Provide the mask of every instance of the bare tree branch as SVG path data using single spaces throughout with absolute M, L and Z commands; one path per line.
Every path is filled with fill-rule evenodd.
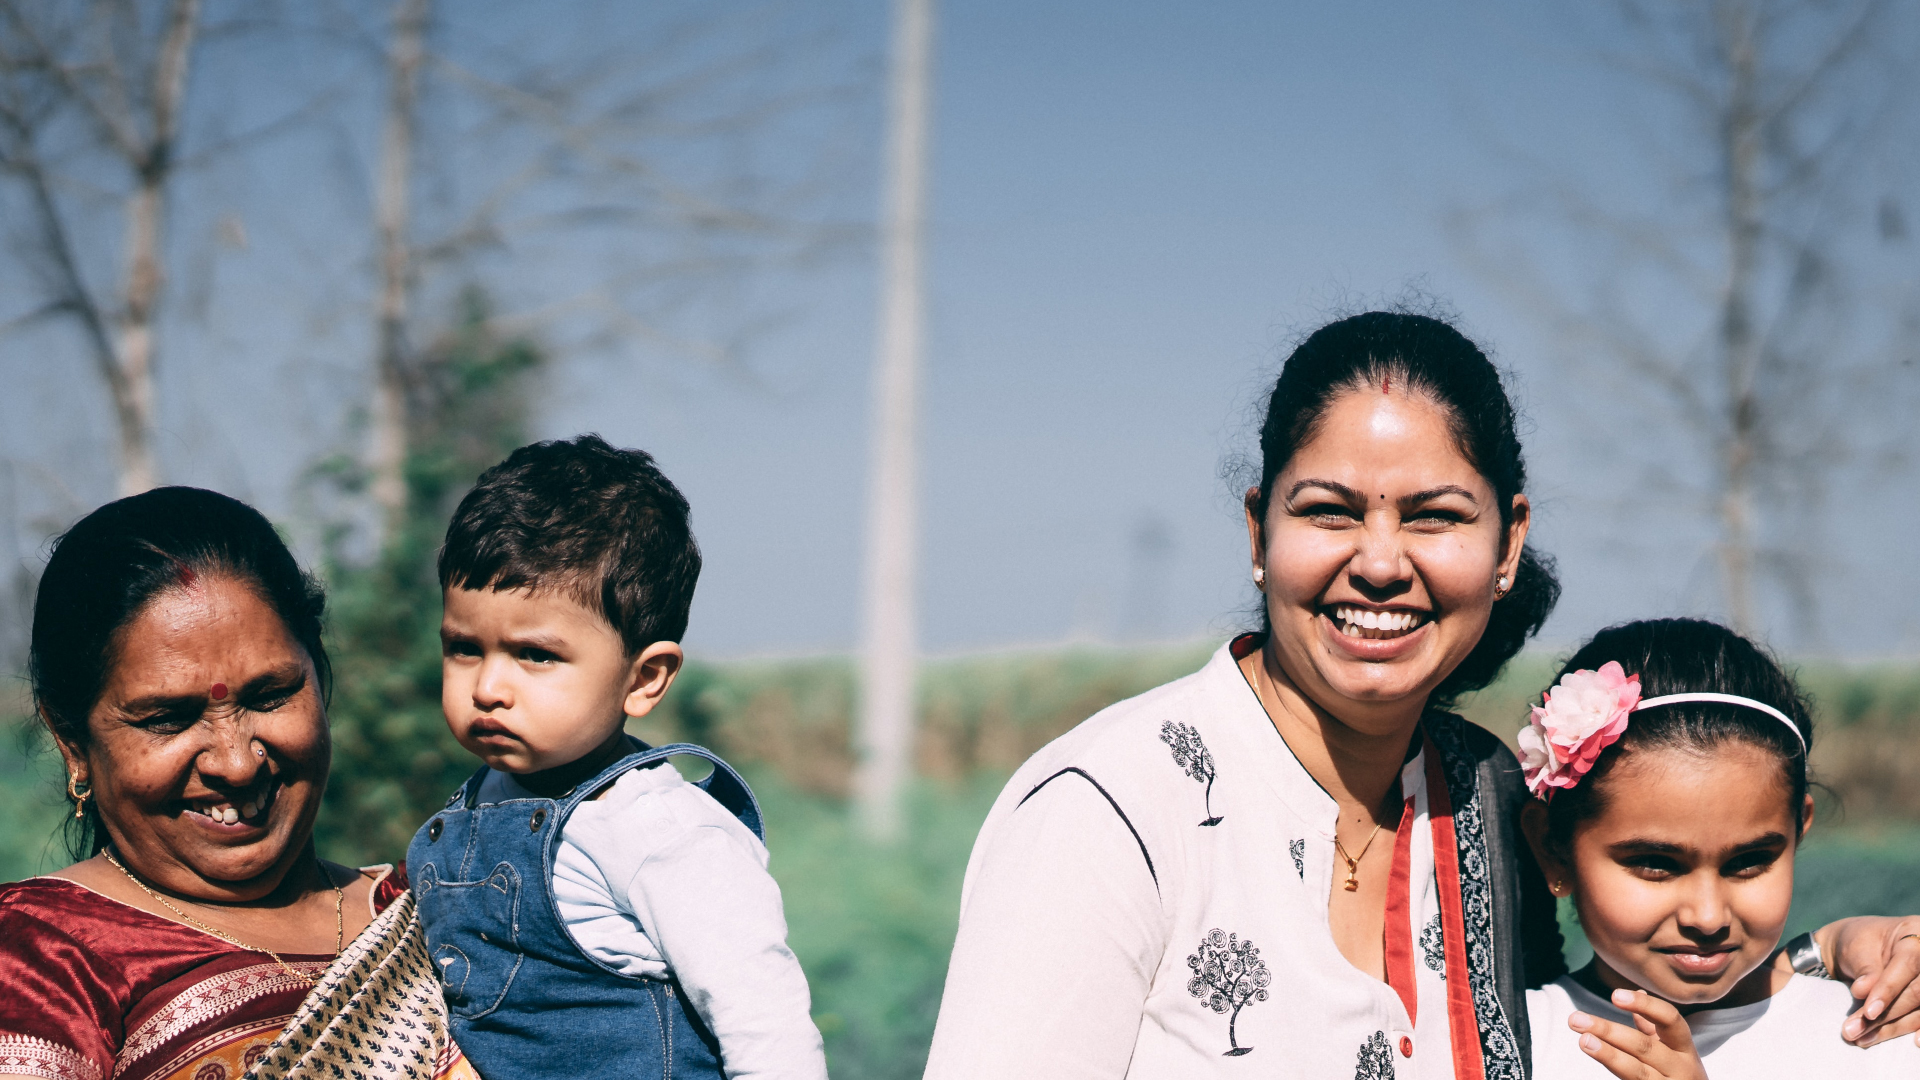
M 1606 258 L 1583 260 L 1586 279 L 1569 288 L 1523 258 L 1488 259 L 1478 238 L 1462 244 L 1474 264 L 1558 335 L 1576 344 L 1589 378 L 1602 373 L 1586 356 L 1596 352 L 1659 393 L 1685 418 L 1715 481 L 1701 504 L 1717 526 L 1716 556 L 1727 613 L 1742 630 L 1757 628 L 1762 579 L 1807 620 L 1810 600 L 1782 575 L 1809 564 L 1773 538 L 1765 493 L 1811 485 L 1846 457 L 1850 411 L 1835 386 L 1884 382 L 1888 370 L 1846 353 L 1849 252 L 1841 236 L 1858 215 L 1869 134 L 1883 129 L 1894 104 L 1858 90 L 1875 82 L 1874 49 L 1893 17 L 1887 0 L 1621 0 L 1616 10 L 1637 45 L 1601 55 L 1604 66 L 1663 95 L 1675 118 L 1674 205 L 1654 212 L 1614 213 L 1600 205 L 1601 194 L 1574 183 L 1530 210 L 1584 245 L 1599 240 Z M 1655 332 L 1634 310 L 1655 296 L 1670 327 Z M 1491 219 L 1458 217 L 1456 232 L 1466 238 L 1485 231 Z M 1695 321 L 1709 332 L 1697 341 L 1689 329 Z

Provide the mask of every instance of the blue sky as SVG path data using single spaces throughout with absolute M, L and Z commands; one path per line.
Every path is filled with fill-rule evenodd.
M 1161 4 L 977 0 L 941 6 L 937 44 L 924 464 L 924 643 L 934 652 L 1087 638 L 1222 636 L 1243 624 L 1250 601 L 1243 526 L 1224 470 L 1252 445 L 1257 400 L 1292 338 L 1333 314 L 1418 292 L 1443 300 L 1509 370 L 1529 418 L 1539 543 L 1560 557 L 1568 594 L 1546 637 L 1560 644 L 1620 618 L 1716 610 L 1704 521 L 1684 504 L 1636 495 L 1647 458 L 1688 475 L 1685 435 L 1638 418 L 1638 403 L 1600 395 L 1568 374 L 1567 344 L 1467 257 L 1453 219 L 1570 177 L 1629 207 L 1670 197 L 1640 131 L 1669 117 L 1618 73 L 1591 61 L 1602 30 L 1519 3 Z M 637 345 L 568 361 L 541 392 L 542 434 L 589 430 L 653 451 L 690 497 L 707 562 L 688 644 L 717 656 L 835 649 L 855 642 L 873 292 L 870 261 L 861 252 L 762 287 L 791 319 L 757 346 L 746 381 Z M 220 296 L 169 359 L 166 452 L 170 479 L 221 487 L 292 515 L 289 477 L 329 441 L 364 369 L 357 339 L 316 314 L 315 297 L 353 291 L 304 272 L 310 262 L 355 265 L 325 199 L 305 218 L 261 192 L 298 169 L 269 161 L 221 183 L 255 224 L 244 266 L 222 270 Z M 1806 510 L 1836 536 L 1818 588 L 1827 611 L 1817 633 L 1794 634 L 1771 608 L 1782 645 L 1885 656 L 1920 650 L 1919 580 L 1895 540 L 1918 524 L 1912 500 L 1866 497 L 1861 487 L 1911 487 L 1911 462 L 1852 469 L 1825 508 Z M 37 366 L 21 337 L 0 344 L 12 392 L 0 407 L 14 483 L 43 503 L 77 506 L 107 497 L 104 396 L 79 365 Z M 870 99 L 849 110 L 835 206 L 860 216 L 874 207 L 878 109 Z M 885 43 L 885 4 L 831 4 L 832 50 L 872 69 Z M 1912 248 L 1882 259 L 1875 288 L 1913 289 Z M 1543 231 L 1537 253 L 1547 267 L 1580 266 L 1586 252 Z M 1140 549 L 1143 529 L 1170 541 L 1159 555 Z

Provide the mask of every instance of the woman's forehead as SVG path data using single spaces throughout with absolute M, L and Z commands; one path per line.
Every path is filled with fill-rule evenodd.
M 117 634 L 109 684 L 131 678 L 147 681 L 186 678 L 209 666 L 237 668 L 220 674 L 229 679 L 247 677 L 239 668 L 263 670 L 285 665 L 290 657 L 298 657 L 299 648 L 275 609 L 253 588 L 228 576 L 202 574 L 190 585 L 172 586 L 155 595 Z
M 1310 437 L 1299 447 L 1281 475 L 1290 482 L 1303 477 L 1324 477 L 1357 489 L 1390 484 L 1411 491 L 1450 485 L 1478 488 L 1489 487 L 1459 446 L 1450 412 L 1423 394 L 1388 393 L 1364 389 L 1345 392 L 1331 402 Z

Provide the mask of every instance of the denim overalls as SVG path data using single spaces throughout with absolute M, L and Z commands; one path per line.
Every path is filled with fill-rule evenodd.
M 724 1078 L 715 1042 L 674 982 L 621 974 L 582 952 L 559 919 L 551 887 L 561 828 L 578 804 L 630 770 L 659 763 L 671 755 L 699 756 L 713 763 L 713 773 L 698 784 L 757 835 L 765 837 L 759 806 L 739 774 L 709 751 L 686 743 L 653 748 L 632 739 L 635 751 L 557 799 L 528 798 L 488 804 L 477 803 L 484 767 L 417 833 L 408 849 L 408 871 L 434 965 L 441 975 L 453 1038 L 484 1080 L 584 1080 L 595 1077 L 656 1077 L 666 1080 Z

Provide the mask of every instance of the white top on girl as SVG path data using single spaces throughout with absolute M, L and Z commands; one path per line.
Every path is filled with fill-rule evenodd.
M 1795 975 L 1781 992 L 1754 1004 L 1690 1013 L 1686 1021 L 1708 1076 L 1730 1080 L 1887 1080 L 1920 1078 L 1920 1050 L 1909 1037 L 1895 1038 L 1863 1050 L 1845 1042 L 1838 1032 L 1853 1003 L 1847 983 Z M 1568 1028 L 1568 1017 L 1575 1011 L 1632 1026 L 1633 1016 L 1591 993 L 1569 976 L 1527 993 L 1536 1080 L 1612 1080 L 1612 1074 L 1578 1046 L 1579 1034 Z
M 1290 751 L 1244 678 L 1228 645 L 1217 651 L 1202 671 L 1105 710 L 1036 753 L 1010 780 L 980 832 L 965 877 L 958 937 L 926 1074 L 927 1080 L 1010 1078 L 1318 1077 L 1363 1080 L 1454 1080 L 1444 942 L 1428 811 L 1429 774 L 1424 751 L 1405 765 L 1400 782 L 1416 816 L 1405 837 L 1409 886 L 1400 909 L 1411 997 L 1353 966 L 1338 950 L 1327 923 L 1338 807 Z M 1502 1018 L 1484 1067 L 1488 1080 L 1519 1080 L 1518 1050 Z M 1482 921 L 1464 932 L 1481 957 L 1491 956 Z M 1469 1002 L 1485 987 L 1476 971 L 1458 992 Z

